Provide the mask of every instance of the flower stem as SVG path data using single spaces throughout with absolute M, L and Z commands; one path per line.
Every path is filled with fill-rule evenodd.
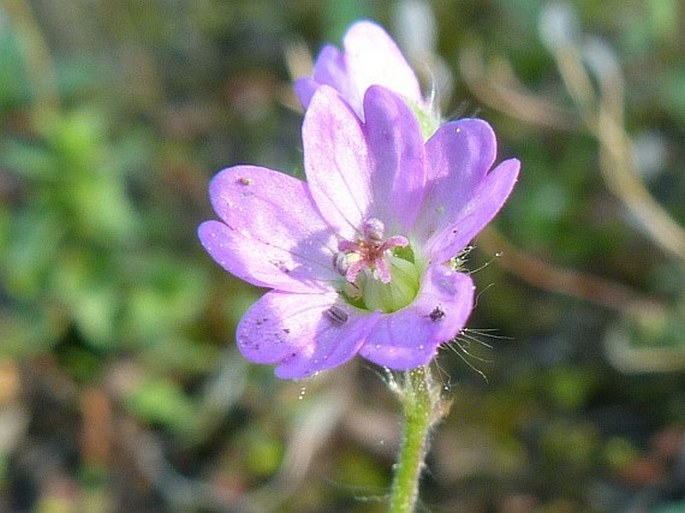
M 404 389 L 401 397 L 403 404 L 404 430 L 393 479 L 390 503 L 390 513 L 413 513 L 418 498 L 419 481 L 428 447 L 428 439 L 432 425 L 444 415 L 439 387 L 434 386 L 429 368 L 424 366 L 405 372 Z

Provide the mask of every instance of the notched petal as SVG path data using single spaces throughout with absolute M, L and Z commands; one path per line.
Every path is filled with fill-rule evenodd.
M 364 118 L 362 103 L 365 92 L 371 85 L 382 85 L 392 90 L 418 105 L 424 104 L 417 77 L 392 39 L 378 24 L 365 20 L 352 24 L 343 38 L 343 52 L 331 45 L 325 45 L 319 53 L 316 59 L 312 76 L 309 82 L 297 82 L 295 87 L 297 96 L 304 108 L 308 108 L 314 91 L 323 85 L 333 87 L 360 118 Z
M 215 210 L 224 222 L 208 221 L 199 227 L 199 236 L 202 243 L 215 260 L 231 273 L 253 284 L 290 291 L 305 291 L 312 288 L 328 288 L 338 277 L 331 263 L 337 250 L 333 230 L 321 218 L 313 203 L 306 183 L 275 171 L 251 166 L 239 166 L 222 171 L 210 183 L 210 196 Z
M 481 119 L 463 119 L 444 124 L 426 143 L 426 172 L 425 199 L 415 231 L 418 241 L 425 241 L 442 228 L 458 219 L 462 210 L 490 170 L 496 155 L 496 138 L 491 126 Z
M 511 193 L 519 175 L 520 163 L 517 159 L 511 159 L 503 162 L 490 172 L 482 181 L 466 203 L 457 214 L 457 218 L 444 226 L 433 235 L 426 245 L 426 250 L 433 262 L 445 262 L 456 255 L 492 220 L 502 207 Z
M 412 227 L 423 201 L 425 178 L 425 149 L 423 137 L 415 115 L 402 98 L 390 90 L 379 86 L 373 86 L 368 89 L 364 98 L 365 122 L 363 128 L 369 151 L 369 160 L 372 170 L 370 174 L 371 188 L 374 200 L 370 215 L 384 220 L 390 232 L 405 233 Z
M 373 22 L 362 20 L 352 25 L 345 34 L 343 42 L 345 51 L 346 64 L 352 81 L 358 89 L 360 99 L 364 94 L 367 88 L 373 85 L 380 85 L 391 89 L 409 100 L 419 104 L 423 103 L 419 82 L 414 72 L 407 62 L 402 53 L 394 41 L 383 28 Z
M 329 224 L 337 228 L 338 234 L 347 239 L 352 239 L 356 231 L 362 224 L 374 199 L 371 193 L 370 182 L 371 169 L 368 158 L 368 150 L 360 121 L 334 90 L 326 86 L 321 86 L 315 93 L 305 116 L 302 129 L 303 135 L 304 165 L 310 192 L 321 214 Z

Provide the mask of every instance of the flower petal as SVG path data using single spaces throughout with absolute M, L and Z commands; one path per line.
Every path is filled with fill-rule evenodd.
M 426 252 L 434 263 L 445 262 L 459 253 L 494 217 L 502 207 L 510 194 L 517 180 L 520 168 L 520 162 L 516 159 L 510 159 L 500 164 L 488 174 L 471 196 L 458 214 L 458 218 L 443 227 L 434 234 L 425 246 Z
M 309 294 L 295 294 L 272 291 L 263 296 L 242 318 L 237 328 L 237 344 L 244 357 L 256 363 L 278 364 L 275 372 L 278 377 L 286 379 L 296 379 L 308 377 L 320 371 L 341 365 L 354 356 L 378 320 L 381 314 L 363 314 L 358 310 L 341 302 L 337 293 Z
M 426 194 L 419 221 L 414 230 L 415 238 L 420 244 L 426 241 L 442 228 L 453 223 L 457 219 L 461 217 L 461 212 L 492 165 L 496 154 L 496 141 L 494 133 L 487 123 L 478 119 L 462 119 L 442 126 L 426 143 Z
M 224 222 L 208 221 L 202 224 L 198 231 L 201 242 L 213 258 L 229 272 L 250 283 L 292 292 L 309 292 L 313 290 L 330 290 L 331 283 L 340 279 L 332 264 L 337 248 L 331 229 L 321 218 L 312 202 L 306 183 L 276 171 L 252 166 L 237 166 L 225 170 L 216 175 L 210 183 L 210 196 L 214 209 Z
M 366 90 L 373 85 L 380 85 L 392 90 L 407 100 L 420 105 L 424 104 L 418 79 L 392 38 L 378 24 L 364 20 L 352 25 L 345 34 L 343 41 L 344 49 L 343 53 L 332 45 L 325 45 L 316 58 L 312 77 L 298 79 L 295 84 L 295 91 L 303 107 L 307 109 L 315 90 L 322 85 L 332 86 L 352 108 L 362 120 L 365 115 L 362 110 L 362 103 Z
M 427 270 L 422 287 L 415 301 L 407 307 L 392 314 L 384 315 L 376 325 L 359 352 L 361 356 L 377 364 L 396 370 L 407 370 L 428 363 L 434 356 L 440 344 L 454 338 L 464 326 L 472 310 L 474 294 L 474 285 L 469 275 L 455 272 L 443 265 L 433 265 Z
M 370 170 L 368 152 L 360 121 L 332 88 L 323 85 L 316 92 L 305 115 L 303 126 L 304 167 L 311 194 L 322 216 L 328 223 L 337 228 L 339 234 L 344 238 L 351 239 L 367 214 L 372 203 Z
M 418 79 L 392 38 L 377 24 L 364 20 L 353 24 L 346 33 L 343 40 L 347 69 L 352 82 L 357 89 L 359 99 L 363 98 L 366 90 L 373 85 L 382 85 L 394 91 L 409 100 L 421 104 L 423 101 Z
M 306 110 L 308 107 L 312 97 L 318 88 L 320 84 L 308 77 L 302 77 L 295 80 L 293 84 L 294 91 L 303 109 Z
M 371 167 L 371 187 L 374 200 L 369 216 L 384 220 L 388 235 L 407 232 L 411 228 L 422 205 L 425 176 L 425 157 L 423 137 L 416 117 L 404 100 L 389 90 L 378 86 L 374 86 L 368 89 L 364 99 L 365 123 L 363 127 L 367 142 Z
M 361 106 L 361 97 L 350 81 L 350 76 L 347 69 L 344 55 L 335 47 L 331 45 L 325 45 L 317 57 L 314 67 L 312 78 L 301 78 L 295 81 L 295 91 L 302 106 L 306 110 L 316 89 L 321 85 L 329 85 L 338 91 L 350 104 L 359 107 L 354 110 L 360 110 Z

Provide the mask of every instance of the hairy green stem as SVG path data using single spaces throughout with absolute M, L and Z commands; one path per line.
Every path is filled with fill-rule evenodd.
M 443 416 L 443 404 L 440 397 L 440 389 L 434 385 L 429 368 L 424 366 L 406 372 L 401 397 L 403 405 L 404 429 L 393 479 L 390 503 L 390 513 L 412 513 L 418 500 L 419 482 L 428 448 L 428 439 L 432 425 Z

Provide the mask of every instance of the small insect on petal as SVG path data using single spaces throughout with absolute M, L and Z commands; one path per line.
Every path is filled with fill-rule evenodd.
M 329 318 L 335 323 L 341 325 L 348 321 L 349 315 L 343 309 L 339 307 L 334 305 L 329 308 L 326 312 Z
M 445 317 L 446 313 L 438 306 L 437 306 L 430 312 L 429 317 L 431 321 L 436 322 L 440 321 Z
M 242 177 L 240 179 L 239 177 L 239 182 L 243 185 L 250 185 L 252 181 L 250 178 Z

